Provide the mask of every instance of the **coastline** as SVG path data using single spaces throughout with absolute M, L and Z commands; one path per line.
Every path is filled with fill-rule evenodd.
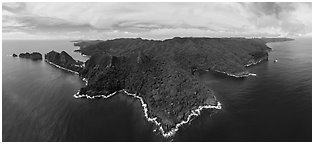
M 251 76 L 257 76 L 257 74 L 249 72 L 245 73 L 247 72 L 243 72 L 237 75 L 238 74 L 232 74 L 230 73 L 217 70 L 212 70 L 215 72 L 225 74 L 228 76 L 234 77 L 237 78 L 243 78 Z M 264 61 L 267 61 L 268 59 L 268 57 L 265 58 L 265 57 L 261 59 L 260 60 L 249 63 L 243 66 L 248 67 L 255 65 L 256 65 Z M 211 70 L 204 70 L 208 72 Z
M 213 70 L 213 72 L 224 74 L 231 77 L 239 78 L 243 78 L 251 76 L 257 76 L 257 74 L 253 73 L 249 73 L 242 75 L 238 75 L 232 74 L 225 72 L 217 70 Z M 211 70 L 206 70 L 204 71 L 208 72 Z
M 247 67 L 255 65 L 265 60 L 265 58 L 263 59 L 258 60 L 260 61 L 253 62 L 245 65 L 245 67 Z
M 88 57 L 89 59 L 90 56 L 84 54 L 79 51 L 74 50 L 74 52 L 80 53 L 80 55 L 84 57 Z
M 215 72 L 222 73 L 232 77 L 240 78 L 244 78 L 250 76 L 256 76 L 258 75 L 254 73 L 250 73 L 239 75 L 232 74 L 225 72 L 217 70 L 215 70 Z
M 65 68 L 53 63 L 53 62 L 48 61 L 50 60 L 45 59 L 45 61 L 54 66 L 61 69 L 75 74 L 79 75 L 79 73 L 75 71 Z

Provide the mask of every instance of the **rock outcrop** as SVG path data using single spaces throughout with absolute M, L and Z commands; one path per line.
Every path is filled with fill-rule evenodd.
M 14 57 L 17 57 L 17 55 L 15 54 L 11 55 Z
M 40 52 L 35 52 L 31 53 L 25 52 L 27 53 L 23 53 L 19 54 L 19 57 L 22 58 L 30 59 L 35 60 L 42 60 L 42 54 L 38 53 Z

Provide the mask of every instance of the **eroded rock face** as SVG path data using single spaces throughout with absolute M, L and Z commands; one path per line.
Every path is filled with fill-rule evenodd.
M 41 60 L 42 59 L 42 55 L 38 52 L 29 53 L 27 52 L 25 53 L 23 53 L 19 54 L 20 59 L 21 58 L 25 58 L 35 60 Z
M 62 67 L 76 72 L 80 72 L 81 71 L 83 66 L 82 65 L 83 63 L 79 61 L 74 60 L 71 56 L 64 51 L 63 51 L 60 53 L 54 51 L 48 52 L 50 53 L 45 54 L 45 58 L 46 60 L 55 64 Z

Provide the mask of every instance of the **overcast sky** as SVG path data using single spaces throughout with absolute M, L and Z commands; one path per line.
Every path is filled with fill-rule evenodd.
M 312 36 L 312 8 L 311 3 L 2 3 L 2 33 L 3 39 L 111 39 L 119 37 L 138 37 L 150 39 L 162 39 L 181 36 L 230 37 L 236 36 L 251 37 L 285 37 L 308 36 Z

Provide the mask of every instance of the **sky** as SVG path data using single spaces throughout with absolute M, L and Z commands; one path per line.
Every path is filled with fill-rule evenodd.
M 118 3 L 2 3 L 2 39 L 70 39 L 74 40 L 81 39 L 110 39 L 126 37 L 152 39 L 166 39 L 176 37 L 289 37 L 312 36 L 312 8 L 311 3 L 233 3 L 213 3 L 211 2 L 205 3 L 123 3 Z

